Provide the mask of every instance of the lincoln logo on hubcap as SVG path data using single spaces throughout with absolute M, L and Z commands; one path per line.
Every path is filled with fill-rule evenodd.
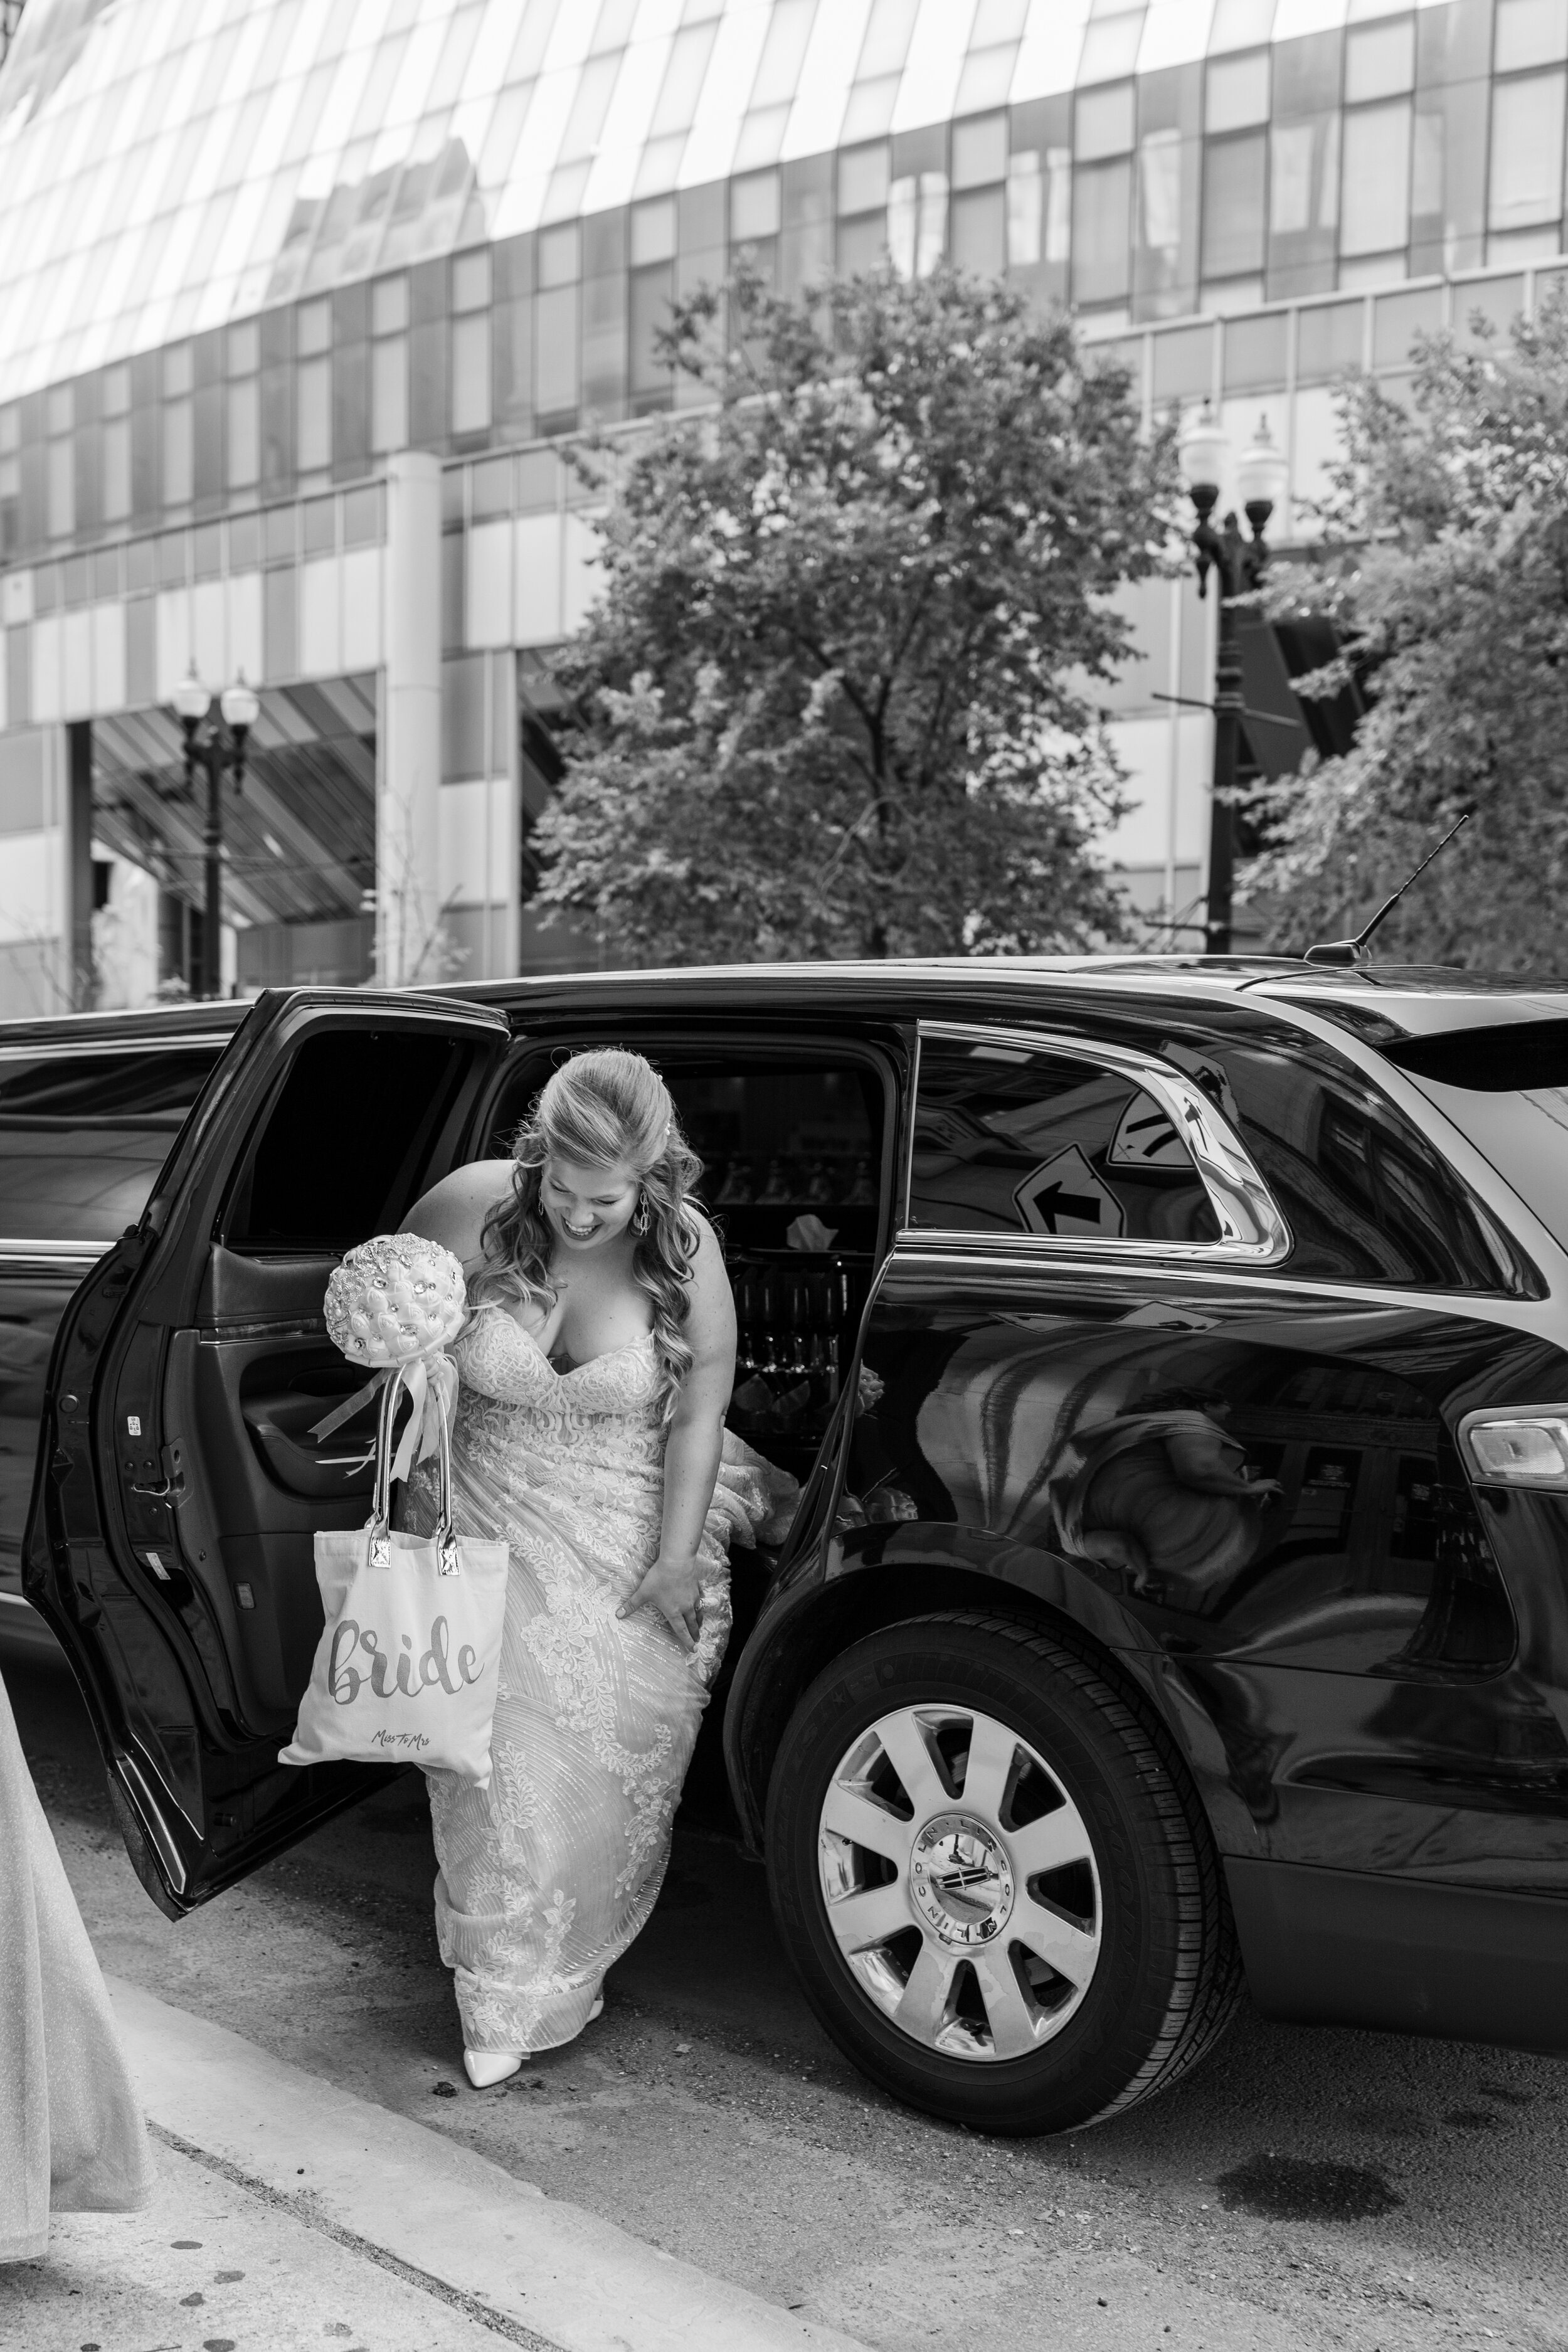
M 961 1947 L 990 1942 L 1001 1932 L 1013 1910 L 1014 1886 L 1011 1864 L 995 1834 L 972 1817 L 952 1813 L 931 1820 L 916 1841 L 911 1860 L 911 1893 L 917 1909 L 943 1941 Z

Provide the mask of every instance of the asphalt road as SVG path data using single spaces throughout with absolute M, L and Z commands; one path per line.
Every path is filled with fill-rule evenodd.
M 1036 2352 L 1058 2346 L 1119 2352 L 1293 2352 L 1500 2346 L 1568 2351 L 1568 2062 L 1474 2046 L 1277 2027 L 1247 2014 L 1198 2077 L 1113 2123 L 1064 2140 L 994 2141 L 908 2113 L 867 2087 L 814 2024 L 773 1936 L 763 1873 L 719 1835 L 682 1830 L 666 1891 L 647 1932 L 609 1979 L 605 2016 L 579 2042 L 486 2095 L 466 2085 L 455 2010 L 436 1948 L 428 1900 L 434 1870 L 422 1782 L 407 1778 L 182 1924 L 166 1922 L 138 1887 L 110 1823 L 94 1743 L 68 1675 L 52 1663 L 0 1654 L 27 1755 L 103 1966 L 334 2082 L 457 2137 L 516 2172 L 751 2290 L 889 2352 Z

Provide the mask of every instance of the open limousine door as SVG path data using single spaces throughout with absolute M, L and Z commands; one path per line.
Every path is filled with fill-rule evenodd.
M 324 1449 L 310 1442 L 309 1428 L 360 1381 L 326 1339 L 321 1311 L 327 1276 L 349 1246 L 398 1224 L 416 1198 L 463 1158 L 477 1102 L 510 1035 L 501 1013 L 434 996 L 307 991 L 264 993 L 223 1055 L 138 1223 L 76 1292 L 55 1342 L 26 1549 L 25 1588 L 70 1657 L 99 1734 L 119 1822 L 143 1885 L 167 1914 L 180 1916 L 284 1849 L 387 1777 L 378 1767 L 280 1767 L 321 1623 L 313 1569 L 313 1530 L 358 1525 L 369 1510 L 369 1422 L 353 1423 Z

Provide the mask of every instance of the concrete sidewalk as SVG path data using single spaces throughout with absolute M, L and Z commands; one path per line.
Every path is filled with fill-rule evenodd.
M 351 2250 L 280 2206 L 238 2187 L 200 2160 L 157 2144 L 158 2191 L 151 2206 L 132 2215 L 69 2214 L 55 2218 L 47 2258 L 0 2266 L 0 2347 L 13 2352 L 480 2352 L 498 2341 L 489 2324 Z M 547 2339 L 518 2327 L 502 2339 L 546 2352 Z
M 60 2352 L 155 2343 L 172 2352 L 292 2352 L 293 2294 L 312 2346 L 373 2342 L 384 2352 L 437 2352 L 492 2336 L 574 2352 L 863 2352 L 842 2334 L 808 2323 L 647 2245 L 603 2219 L 552 2198 L 440 2134 L 349 2094 L 128 1984 L 110 1978 L 110 1988 L 147 2116 L 159 2140 L 163 2198 L 150 2216 L 66 2218 L 58 2226 L 58 2260 L 82 2271 Z M 268 2272 L 281 2283 L 264 2326 L 241 2315 L 239 2288 Z M 132 2334 L 109 2321 L 110 2269 L 121 2264 L 113 2288 L 125 2304 L 151 2296 Z M 0 2343 L 54 2348 L 43 2329 L 6 2333 L 17 2313 L 0 2291 Z M 183 2279 L 185 2261 L 209 2268 L 154 2321 L 167 2278 Z M 212 2253 L 219 2228 L 274 2252 L 242 2262 L 226 2241 L 221 2262 Z M 217 2272 L 241 2271 L 221 2288 L 237 2305 L 219 2324 Z M 192 2197 L 209 2219 L 175 2228 Z M 40 2281 L 58 2265 L 53 2246 L 47 2266 L 30 2266 Z M 87 2323 L 103 2304 L 102 2333 Z M 57 2293 L 47 2298 L 67 2323 Z

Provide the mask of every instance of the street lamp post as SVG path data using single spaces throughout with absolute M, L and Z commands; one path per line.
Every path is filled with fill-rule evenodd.
M 1266 417 L 1260 418 L 1257 436 L 1237 467 L 1237 484 L 1253 536 L 1244 540 L 1233 510 L 1216 531 L 1212 519 L 1229 448 L 1223 430 L 1207 402 L 1181 436 L 1178 451 L 1181 471 L 1198 520 L 1191 534 L 1200 598 L 1205 596 L 1210 570 L 1217 576 L 1219 606 L 1214 711 L 1215 728 L 1207 890 L 1205 928 L 1206 952 L 1228 955 L 1233 945 L 1234 810 L 1244 700 L 1237 600 L 1256 591 L 1265 575 L 1269 551 L 1263 531 L 1288 483 L 1289 464 L 1270 437 Z
M 242 676 L 217 698 L 221 724 L 208 724 L 214 698 L 196 674 L 193 661 L 189 674 L 175 688 L 174 704 L 183 732 L 185 790 L 194 802 L 195 795 L 195 768 L 199 757 L 206 770 L 207 790 L 204 833 L 205 902 L 201 995 L 212 999 L 221 994 L 221 945 L 223 824 L 222 779 L 225 767 L 233 766 L 236 792 L 242 790 L 247 741 L 258 710 L 258 698 Z

